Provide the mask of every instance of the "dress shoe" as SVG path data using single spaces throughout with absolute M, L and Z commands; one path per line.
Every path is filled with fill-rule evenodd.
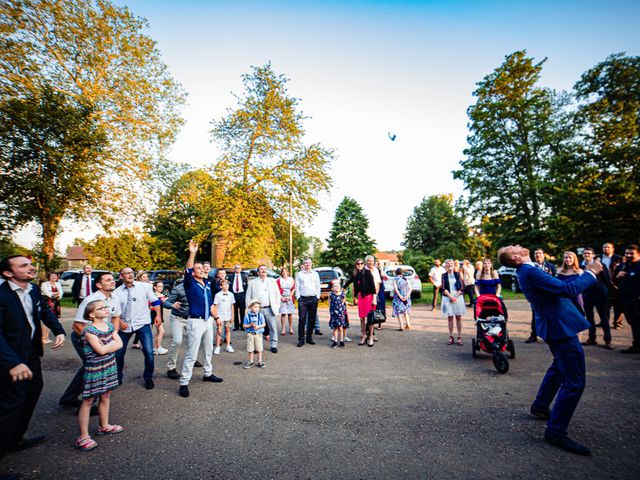
M 636 347 L 630 347 L 630 348 L 623 350 L 621 350 L 621 353 L 626 354 L 640 354 L 640 348 Z
M 545 442 L 552 445 L 569 452 L 584 456 L 591 456 L 591 451 L 587 447 L 574 441 L 567 436 L 562 436 L 558 437 L 545 434 L 544 438 Z
M 19 451 L 28 449 L 33 447 L 41 443 L 46 440 L 46 436 L 43 435 L 30 438 L 23 438 L 17 442 L 14 446 L 9 449 L 9 451 Z
M 550 412 L 549 408 L 536 408 L 532 405 L 530 409 L 530 411 L 531 415 L 535 417 L 537 419 L 544 420 L 548 420 L 550 417 Z
M 175 368 L 171 370 L 168 370 L 167 372 L 167 376 L 171 379 L 177 379 L 181 377 L 180 372 L 179 374 Z
M 194 367 L 198 368 L 202 368 L 203 366 L 204 365 L 200 362 L 196 360 L 194 364 Z
M 236 327 L 235 327 L 231 330 L 233 331 L 237 331 L 240 329 Z
M 179 394 L 180 396 L 185 398 L 189 397 L 189 390 L 187 385 L 181 385 L 179 388 Z
M 315 336 L 316 335 L 322 336 L 323 334 L 320 330 L 316 330 L 315 332 Z
M 537 342 L 537 337 L 530 336 L 527 340 L 526 339 L 524 343 L 528 344 Z
M 307 344 L 314 345 L 317 343 L 311 339 L 307 339 L 306 342 Z
M 583 346 L 592 346 L 597 345 L 597 341 L 594 339 L 589 339 L 583 342 L 582 343 Z
M 154 388 L 154 383 L 152 379 L 145 379 L 144 384 L 145 389 L 150 390 Z
M 278 351 L 277 347 L 271 347 L 271 352 L 275 354 L 276 353 L 278 353 Z
M 223 381 L 223 379 L 212 374 L 211 375 L 203 377 L 203 381 L 208 382 L 210 382 L 219 383 Z
M 613 347 L 611 346 L 611 342 L 606 342 L 603 344 L 603 348 L 607 349 L 608 350 L 613 350 Z
M 299 341 L 297 344 L 297 347 L 302 347 L 304 346 L 304 342 L 303 341 Z

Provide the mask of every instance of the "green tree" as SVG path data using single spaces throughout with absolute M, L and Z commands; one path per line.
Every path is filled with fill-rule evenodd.
M 69 105 L 90 107 L 90 118 L 85 121 L 91 128 L 84 137 L 91 135 L 94 129 L 104 135 L 106 146 L 97 141 L 92 151 L 83 151 L 82 156 L 100 158 L 98 168 L 105 191 L 111 191 L 110 199 L 123 199 L 122 203 L 110 202 L 103 206 L 103 198 L 83 182 L 84 177 L 68 176 L 68 183 L 56 187 L 81 189 L 94 200 L 60 205 L 62 216 L 108 220 L 109 206 L 119 206 L 128 213 L 145 190 L 141 185 L 152 169 L 152 159 L 158 158 L 173 141 L 182 120 L 178 112 L 185 96 L 180 86 L 171 76 L 154 41 L 142 33 L 148 26 L 146 20 L 135 16 L 125 7 L 118 7 L 106 0 L 67 0 L 60 2 L 48 0 L 7 0 L 0 3 L 0 103 L 6 107 L 14 102 L 32 102 L 43 97 L 43 92 L 50 88 Z M 35 217 L 42 228 L 44 254 L 50 259 L 54 258 L 53 241 L 57 232 L 57 218 L 46 211 L 33 215 L 15 204 L 10 211 L 4 204 L 0 215 L 15 222 Z M 78 153 L 87 148 L 86 144 L 74 148 Z M 99 203 L 101 208 L 87 209 Z M 17 177 L 21 171 L 9 172 Z M 23 204 L 26 209 L 32 209 L 31 205 Z
M 426 196 L 414 209 L 407 221 L 404 244 L 408 250 L 435 257 L 443 257 L 462 258 L 466 253 L 464 247 L 465 241 L 468 236 L 468 229 L 464 218 L 454 211 L 452 194 Z
M 327 249 L 320 254 L 322 263 L 332 266 L 338 266 L 346 272 L 352 272 L 354 260 L 359 257 L 363 257 L 368 254 L 373 254 L 375 250 L 375 244 L 368 234 L 369 221 L 359 203 L 350 197 L 345 197 L 337 207 L 327 243 Z
M 271 64 L 260 67 L 253 67 L 251 73 L 243 76 L 244 92 L 242 96 L 237 96 L 238 106 L 221 119 L 213 122 L 212 137 L 223 153 L 213 168 L 213 176 L 223 184 L 226 197 L 225 211 L 231 210 L 229 229 L 212 230 L 212 234 L 218 243 L 227 245 L 233 257 L 233 249 L 244 252 L 241 257 L 252 251 L 256 257 L 257 252 L 255 243 L 259 243 L 258 250 L 270 257 L 275 253 L 276 243 L 274 236 L 276 218 L 287 219 L 291 202 L 294 217 L 299 222 L 309 220 L 319 209 L 318 196 L 329 189 L 331 182 L 328 171 L 334 152 L 318 143 L 305 145 L 303 122 L 306 117 L 298 111 L 298 99 L 289 96 L 286 86 L 288 79 L 274 72 Z
M 638 226 L 640 222 L 640 57 L 617 53 L 585 72 L 574 87 L 577 104 L 576 120 L 580 128 L 578 146 L 575 155 L 559 159 L 552 165 L 552 175 L 559 180 L 553 187 L 551 206 L 553 211 L 552 221 L 555 237 L 561 241 L 564 248 L 590 244 L 598 246 L 607 241 L 621 244 L 638 241 Z
M 423 283 L 428 281 L 428 274 L 430 270 L 434 265 L 434 257 L 426 255 L 421 252 L 409 249 L 406 249 L 399 255 L 399 259 L 402 264 L 409 265 L 413 267 Z
M 537 86 L 545 59 L 537 63 L 522 50 L 508 55 L 503 63 L 480 82 L 473 94 L 477 99 L 476 103 L 468 108 L 470 134 L 467 139 L 469 146 L 464 151 L 466 158 L 461 161 L 461 169 L 454 171 L 454 178 L 463 181 L 468 192 L 467 207 L 470 214 L 479 219 L 484 217 L 488 220 L 485 231 L 494 244 L 506 241 L 541 244 L 545 238 L 546 220 L 548 208 L 543 194 L 549 180 L 549 165 L 554 157 L 564 155 L 571 150 L 574 136 L 573 124 L 565 108 L 570 96 Z
M 117 271 L 126 266 L 130 267 L 136 270 L 167 269 L 173 269 L 177 267 L 174 254 L 173 256 L 170 242 L 152 237 L 149 234 L 126 230 L 112 235 L 100 235 L 90 241 L 78 241 L 77 243 L 82 245 L 90 263 L 96 268 Z
M 105 145 L 105 136 L 93 119 L 93 107 L 76 104 L 66 96 L 46 88 L 39 96 L 0 102 L 0 218 L 7 229 L 33 221 L 41 227 L 42 251 L 45 270 L 52 268 L 55 257 L 54 244 L 60 222 L 65 217 L 81 217 L 108 207 L 111 197 L 103 182 L 103 177 L 109 173 L 109 165 L 105 163 L 101 153 Z

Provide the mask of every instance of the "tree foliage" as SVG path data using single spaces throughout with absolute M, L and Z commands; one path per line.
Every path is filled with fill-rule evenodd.
M 521 50 L 507 56 L 502 64 L 480 82 L 474 94 L 478 101 L 468 109 L 470 135 L 467 139 L 469 147 L 463 151 L 467 158 L 461 161 L 461 169 L 454 172 L 454 178 L 462 180 L 468 192 L 467 206 L 470 214 L 478 218 L 487 217 L 488 221 L 486 232 L 495 243 L 509 241 L 530 244 L 544 241 L 548 207 L 544 195 L 549 177 L 549 165 L 553 158 L 561 156 L 571 150 L 573 135 L 572 123 L 565 109 L 569 101 L 569 96 L 537 86 L 545 59 L 536 63 Z
M 321 253 L 321 262 L 330 266 L 338 266 L 346 272 L 352 272 L 354 260 L 359 257 L 363 257 L 368 254 L 373 254 L 375 250 L 375 244 L 368 234 L 369 221 L 359 203 L 350 197 L 345 197 L 337 207 L 327 243 L 327 249 Z
M 404 244 L 407 249 L 434 257 L 447 258 L 462 258 L 467 254 L 464 247 L 468 234 L 468 229 L 464 217 L 455 212 L 453 205 L 453 194 L 435 195 L 423 198 L 419 205 L 415 207 L 407 222 Z
M 127 230 L 111 235 L 100 235 L 88 242 L 82 241 L 77 242 L 82 245 L 90 263 L 96 268 L 114 271 L 118 271 L 123 267 L 128 266 L 136 270 L 167 269 L 175 269 L 177 265 L 172 251 L 170 242 L 153 237 L 147 234 Z

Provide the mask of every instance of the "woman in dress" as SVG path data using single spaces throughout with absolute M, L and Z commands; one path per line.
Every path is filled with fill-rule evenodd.
M 357 298 L 358 312 L 360 320 L 362 338 L 358 345 L 363 345 L 368 344 L 371 348 L 373 345 L 373 340 L 368 338 L 373 336 L 373 325 L 367 326 L 367 317 L 370 311 L 376 308 L 377 294 L 376 285 L 372 271 L 364 267 L 364 261 L 361 259 L 356 259 L 356 273 L 354 276 L 354 297 Z M 371 263 L 373 268 L 373 257 L 369 256 Z
M 398 267 L 395 272 L 394 285 L 394 294 L 392 304 L 393 312 L 393 316 L 397 317 L 399 324 L 399 331 L 403 331 L 405 328 L 410 330 L 411 295 L 411 287 L 408 281 L 404 276 L 404 272 L 402 268 Z M 403 329 L 402 318 L 404 316 L 405 326 Z
M 462 324 L 462 317 L 466 311 L 463 294 L 464 290 L 464 285 L 460 273 L 454 271 L 454 263 L 452 259 L 445 260 L 445 268 L 446 272 L 442 277 L 442 314 L 447 317 L 448 323 L 449 338 L 446 344 L 451 345 L 454 343 L 453 330 L 453 322 L 454 316 L 456 321 L 457 337 L 457 345 L 462 346 L 463 344 L 461 336 Z
M 294 333 L 292 326 L 292 316 L 295 311 L 294 297 L 295 287 L 295 283 L 294 278 L 290 276 L 288 269 L 283 267 L 280 271 L 280 277 L 276 282 L 279 288 L 281 297 L 281 304 L 279 312 L 281 316 L 281 322 L 282 326 L 281 333 L 282 337 L 286 335 L 286 321 L 288 316 L 289 335 L 293 335 Z
M 475 290 L 476 297 L 480 295 L 493 295 L 500 296 L 502 287 L 497 271 L 493 269 L 492 259 L 485 258 L 482 262 L 482 269 L 476 277 Z
M 162 341 L 165 334 L 163 312 L 164 310 L 161 305 L 160 311 L 161 321 L 156 327 L 156 335 L 154 341 L 154 354 L 161 355 L 168 353 L 168 349 L 162 347 Z M 167 297 L 163 294 L 164 286 L 163 281 L 155 281 L 153 284 L 153 290 L 160 301 L 161 301 L 163 305 Z M 151 310 L 150 315 L 151 316 L 152 328 L 155 324 L 156 310 Z
M 561 280 L 565 281 L 576 275 L 582 275 L 583 271 L 579 266 L 579 261 L 577 256 L 574 252 L 568 251 L 563 252 L 563 264 L 557 271 L 557 278 Z M 584 306 L 582 294 L 579 294 L 575 299 L 584 313 Z
M 48 272 L 48 280 L 41 285 L 41 293 L 45 298 L 52 312 L 53 312 L 59 320 L 61 316 L 60 300 L 63 295 L 62 286 L 58 279 L 58 274 L 54 272 Z M 48 344 L 52 342 L 49 338 L 49 329 L 42 323 L 42 344 Z

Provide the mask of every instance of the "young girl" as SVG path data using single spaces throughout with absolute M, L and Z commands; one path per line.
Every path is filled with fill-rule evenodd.
M 334 331 L 333 341 L 331 348 L 335 348 L 339 345 L 341 347 L 345 347 L 344 337 L 345 335 L 347 325 L 346 314 L 346 296 L 339 282 L 337 280 L 332 283 L 332 291 L 329 296 L 330 304 L 330 320 L 329 325 Z
M 403 274 L 404 272 L 402 268 L 398 267 L 395 273 L 396 275 L 394 281 L 394 294 L 392 303 L 393 311 L 393 316 L 397 317 L 399 324 L 399 331 L 403 331 L 405 327 L 408 331 L 410 328 L 411 296 L 411 287 L 408 281 Z M 403 329 L 402 318 L 404 316 L 405 326 Z
M 168 349 L 162 347 L 162 342 L 165 332 L 163 324 L 164 323 L 163 314 L 163 310 L 162 305 L 160 309 L 161 315 L 161 322 L 156 328 L 156 335 L 154 341 L 154 354 L 161 355 L 168 353 Z M 153 283 L 153 290 L 158 298 L 163 304 L 167 297 L 163 294 L 164 286 L 163 281 L 157 281 Z M 154 324 L 156 314 L 155 310 L 151 310 L 151 320 Z
M 81 335 L 85 355 L 84 374 L 84 390 L 82 394 L 83 400 L 78 413 L 78 422 L 80 434 L 74 446 L 81 451 L 88 451 L 97 447 L 97 443 L 92 439 L 88 432 L 91 406 L 95 397 L 100 397 L 98 408 L 100 426 L 97 431 L 97 435 L 116 434 L 124 431 L 122 426 L 109 424 L 110 391 L 118 386 L 115 352 L 123 346 L 121 339 L 111 323 L 105 322 L 109 315 L 109 308 L 104 301 L 99 300 L 88 303 L 84 313 L 84 319 L 92 322 L 83 331 Z

